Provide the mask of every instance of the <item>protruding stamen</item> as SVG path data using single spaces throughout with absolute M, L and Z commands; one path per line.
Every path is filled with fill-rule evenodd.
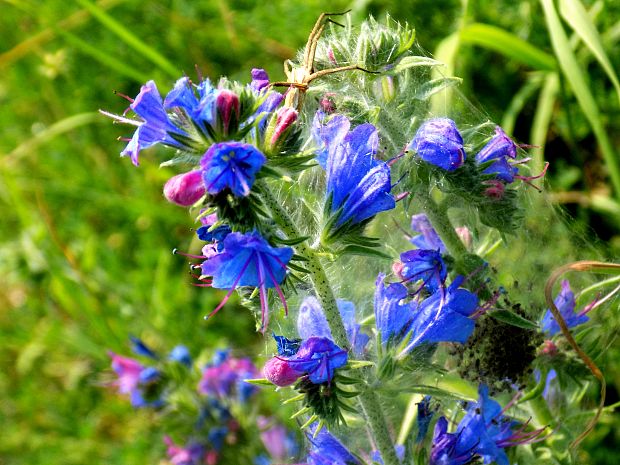
M 176 248 L 175 247 L 172 251 L 173 255 L 178 255 L 183 256 L 189 258 L 203 260 L 207 259 L 207 257 L 200 255 L 189 254 L 187 253 L 181 252 Z
M 134 102 L 134 99 L 130 97 L 115 90 L 113 92 L 114 94 L 119 96 L 127 100 L 132 103 Z

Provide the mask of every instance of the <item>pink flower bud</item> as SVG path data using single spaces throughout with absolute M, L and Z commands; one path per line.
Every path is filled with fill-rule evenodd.
M 270 142 L 272 146 L 276 144 L 281 137 L 284 132 L 288 130 L 291 125 L 296 121 L 298 116 L 298 112 L 294 109 L 290 107 L 281 107 L 277 112 L 277 116 L 275 128 L 272 136 Z
M 464 227 L 459 227 L 455 228 L 455 230 L 462 243 L 463 243 L 468 251 L 471 247 L 472 243 L 473 240 L 471 232 L 466 226 L 462 226 Z
M 231 132 L 237 128 L 239 117 L 240 108 L 239 97 L 231 91 L 224 89 L 219 91 L 216 100 L 216 106 L 221 126 L 221 129 L 224 134 Z
M 490 180 L 482 183 L 488 186 L 484 191 L 484 196 L 494 199 L 500 199 L 504 196 L 505 188 L 504 183 L 498 180 Z
M 201 171 L 195 170 L 175 176 L 167 181 L 163 189 L 164 195 L 169 202 L 186 207 L 190 206 L 197 202 L 205 193 L 205 187 L 202 178 Z
M 335 94 L 333 93 L 325 93 L 321 99 L 319 103 L 322 110 L 328 115 L 334 113 L 336 110 L 336 106 L 334 98 Z
M 553 341 L 549 340 L 545 340 L 541 348 L 541 353 L 548 356 L 553 357 L 557 355 L 559 351 L 558 347 L 557 347 Z
M 392 272 L 401 279 L 404 279 L 402 273 L 404 266 L 402 262 L 398 261 L 397 261 L 392 264 Z
M 274 357 L 266 362 L 263 371 L 264 376 L 275 385 L 281 387 L 288 386 L 296 382 L 299 377 L 303 374 L 294 369 L 289 361 Z

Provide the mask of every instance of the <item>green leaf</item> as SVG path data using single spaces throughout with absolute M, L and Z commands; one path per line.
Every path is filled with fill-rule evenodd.
M 584 114 L 589 121 L 606 163 L 616 195 L 620 197 L 620 165 L 616 154 L 612 146 L 600 116 L 598 107 L 592 94 L 582 69 L 580 69 L 565 32 L 561 24 L 552 0 L 540 0 L 543 8 L 553 47 L 561 69 L 566 79 L 572 88 L 576 98 Z
M 556 69 L 556 61 L 553 56 L 546 53 L 515 35 L 495 26 L 479 23 L 475 23 L 462 28 L 460 37 L 462 42 L 480 46 L 497 52 L 509 58 L 532 67 L 534 69 L 552 71 Z
M 538 330 L 539 326 L 535 323 L 528 320 L 513 312 L 506 310 L 499 309 L 501 310 L 495 310 L 487 313 L 492 317 L 499 321 L 506 323 L 510 325 L 525 329 L 532 330 Z
M 435 94 L 449 88 L 459 85 L 462 81 L 462 79 L 454 77 L 443 77 L 426 82 L 418 87 L 412 97 L 418 100 L 426 100 Z
M 402 72 L 407 69 L 420 66 L 444 66 L 441 62 L 428 57 L 420 56 L 407 56 L 400 60 L 393 69 L 387 74 L 397 74 Z
M 451 392 L 437 387 L 426 385 L 412 385 L 408 386 L 405 386 L 400 389 L 401 394 L 403 392 L 420 394 L 425 395 L 429 395 L 438 399 L 455 400 L 470 400 L 469 397 L 456 392 Z
M 347 254 L 352 255 L 359 255 L 370 256 L 389 259 L 392 258 L 388 254 L 372 248 L 360 246 L 352 245 L 348 245 L 338 252 L 343 255 Z
M 608 76 L 614 87 L 620 102 L 620 83 L 611 63 L 604 49 L 600 35 L 582 3 L 578 0 L 560 0 L 560 13 L 562 17 L 571 27 L 584 43 L 590 50 Z

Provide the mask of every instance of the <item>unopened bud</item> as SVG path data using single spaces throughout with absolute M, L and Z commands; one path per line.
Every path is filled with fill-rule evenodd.
M 295 109 L 288 107 L 282 107 L 277 111 L 276 122 L 275 126 L 270 142 L 272 146 L 276 145 L 283 135 L 283 134 L 287 132 L 291 126 L 297 119 L 298 113 Z
M 205 187 L 202 178 L 201 171 L 195 170 L 175 176 L 167 181 L 163 188 L 164 195 L 169 202 L 186 207 L 190 206 L 197 202 L 205 193 Z
M 264 377 L 277 386 L 282 387 L 288 386 L 296 382 L 297 380 L 302 374 L 293 368 L 291 363 L 287 360 L 285 360 L 275 357 L 266 362 L 263 371 Z
M 234 132 L 238 128 L 240 108 L 239 98 L 234 92 L 224 89 L 219 91 L 216 100 L 216 105 L 220 127 L 219 128 L 224 135 Z
M 549 340 L 545 340 L 540 350 L 541 353 L 545 355 L 553 357 L 557 355 L 559 351 L 558 347 L 557 347 L 553 341 Z
M 471 231 L 465 226 L 461 227 L 459 227 L 455 228 L 455 230 L 462 243 L 463 243 L 468 251 L 471 247 L 473 238 L 472 237 Z

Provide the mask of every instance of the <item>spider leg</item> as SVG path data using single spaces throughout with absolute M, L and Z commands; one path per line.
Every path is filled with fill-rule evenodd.
M 307 90 L 308 86 L 308 84 L 301 82 L 277 81 L 279 82 L 271 82 L 268 86 L 275 87 L 293 87 L 297 89 L 306 90 Z
M 330 16 L 341 16 L 351 11 L 350 9 L 343 12 L 337 13 L 322 13 L 317 20 L 308 38 L 308 39 L 304 56 L 304 66 L 309 72 L 314 61 L 314 54 L 316 50 L 316 45 L 324 28 L 326 21 L 330 20 Z
M 315 79 L 328 75 L 341 72 L 353 70 L 357 70 L 372 74 L 381 74 L 376 71 L 371 71 L 357 65 L 348 65 L 343 67 L 330 68 L 311 73 L 312 74 L 307 75 L 304 81 L 305 84 L 309 84 L 311 82 Z

